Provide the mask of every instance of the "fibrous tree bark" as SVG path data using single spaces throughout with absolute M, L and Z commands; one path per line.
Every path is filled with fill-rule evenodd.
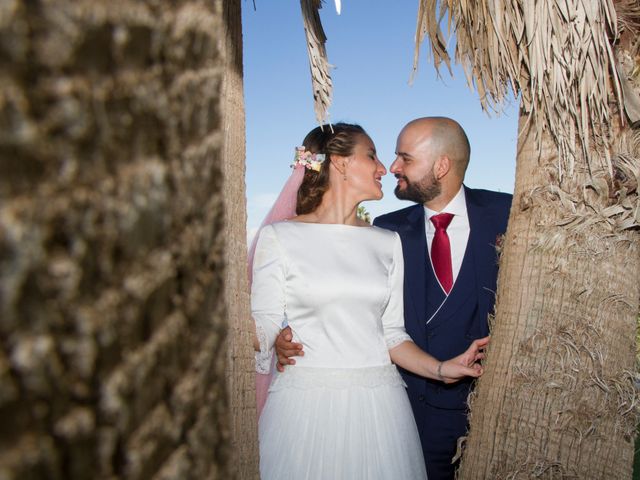
M 222 5 L 224 26 L 220 39 L 225 57 L 222 90 L 223 142 L 223 193 L 225 208 L 226 253 L 225 258 L 225 300 L 228 325 L 226 379 L 230 397 L 231 439 L 236 478 L 245 479 L 258 478 L 257 421 L 255 395 L 255 370 L 252 346 L 252 333 L 248 285 L 246 273 L 246 199 L 244 182 L 245 178 L 245 121 L 243 95 L 241 8 L 240 0 L 225 0 Z
M 640 138 L 628 125 L 637 122 L 628 106 L 638 91 L 619 58 L 637 56 L 637 35 L 639 9 L 636 2 L 538 1 L 494 0 L 487 3 L 423 0 L 420 7 L 417 38 L 429 36 L 436 63 L 449 60 L 436 9 L 448 10 L 457 37 L 456 59 L 462 63 L 470 83 L 478 89 L 483 106 L 490 107 L 506 98 L 509 89 L 520 95 L 521 109 L 514 199 L 507 236 L 496 243 L 502 251 L 495 317 L 486 368 L 472 402 L 471 426 L 459 473 L 460 479 L 579 478 L 630 478 L 634 435 L 638 412 L 635 382 L 635 328 L 640 296 L 640 221 L 638 197 Z
M 226 69 L 221 45 L 223 0 L 118 0 L 54 0 L 43 2 L 1 1 L 0 6 L 0 479 L 127 479 L 184 480 L 234 477 L 235 462 L 230 448 L 231 422 L 225 341 L 228 328 L 225 282 L 227 273 L 223 165 L 225 156 L 222 83 Z M 239 11 L 234 20 L 239 29 Z
M 637 230 L 632 226 L 633 208 L 637 208 L 638 138 L 631 133 L 619 134 L 619 153 L 634 151 L 635 165 L 624 155 L 614 155 L 612 160 L 616 175 L 614 183 L 605 169 L 590 172 L 585 168 L 577 168 L 571 177 L 559 183 L 557 172 L 557 148 L 546 135 L 541 146 L 534 140 L 533 130 L 524 115 L 521 119 L 516 187 L 508 231 L 503 242 L 495 319 L 486 375 L 479 384 L 472 405 L 471 429 L 460 471 L 462 479 L 576 478 L 583 479 L 630 478 L 637 411 L 634 381 L 635 327 L 639 295 L 640 253 Z

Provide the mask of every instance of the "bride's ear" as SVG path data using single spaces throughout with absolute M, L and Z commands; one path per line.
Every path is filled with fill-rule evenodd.
M 349 162 L 349 157 L 331 155 L 330 159 L 331 165 L 338 171 L 340 175 L 344 175 L 346 171 L 346 168 Z

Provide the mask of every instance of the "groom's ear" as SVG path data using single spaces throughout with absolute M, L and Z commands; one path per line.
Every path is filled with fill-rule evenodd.
M 437 180 L 441 179 L 449 173 L 452 167 L 452 162 L 449 156 L 445 155 L 441 155 L 434 164 L 434 175 Z

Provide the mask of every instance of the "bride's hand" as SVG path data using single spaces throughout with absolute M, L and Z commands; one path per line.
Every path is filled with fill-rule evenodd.
M 442 362 L 439 371 L 442 381 L 448 384 L 453 383 L 467 376 L 477 378 L 483 374 L 483 368 L 479 362 L 485 357 L 484 349 L 489 342 L 488 336 L 474 341 L 465 352 L 449 360 Z

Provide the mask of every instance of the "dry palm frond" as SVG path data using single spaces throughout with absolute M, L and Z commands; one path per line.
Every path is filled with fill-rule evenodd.
M 633 65 L 632 60 L 624 53 L 618 53 L 619 64 L 616 66 L 619 77 L 624 97 L 624 110 L 631 126 L 637 128 L 640 124 L 640 97 L 634 84 L 639 81 L 634 81 L 633 73 L 636 67 Z M 630 62 L 632 66 L 629 67 Z
M 609 102 L 612 91 L 619 105 L 623 102 L 611 45 L 617 34 L 616 14 L 612 0 L 487 0 L 480 2 L 453 0 L 420 0 L 416 39 L 416 50 L 426 33 L 429 37 L 436 67 L 443 61 L 449 66 L 450 61 L 440 24 L 447 13 L 456 35 L 455 58 L 464 68 L 468 83 L 477 88 L 484 110 L 496 110 L 508 95 L 510 89 L 521 96 L 521 105 L 536 127 L 539 139 L 544 129 L 549 131 L 559 149 L 559 174 L 573 171 L 577 155 L 583 154 L 590 167 L 605 167 L 612 172 L 609 150 L 610 128 L 613 114 Z M 598 166 L 588 162 L 603 162 Z M 576 137 L 581 147 L 576 146 Z
M 567 249 L 574 256 L 583 256 L 591 260 L 612 254 L 619 244 L 630 245 L 637 243 L 637 233 L 640 228 L 640 132 L 627 129 L 618 136 L 612 147 L 612 154 L 613 178 L 604 170 L 592 173 L 589 179 L 578 188 L 571 185 L 559 185 L 551 179 L 553 167 L 547 166 L 550 179 L 546 184 L 536 187 L 522 197 L 521 202 L 526 202 L 527 208 L 541 207 L 545 211 L 553 210 L 558 217 L 540 230 L 539 238 L 533 241 L 531 250 L 556 251 Z M 563 256 L 552 261 L 558 271 L 567 258 Z M 584 177 L 585 166 L 577 166 L 578 177 Z
M 320 124 L 324 124 L 328 114 L 328 109 L 331 103 L 332 89 L 332 81 L 329 72 L 330 65 L 328 63 L 325 47 L 326 37 L 319 16 L 319 10 L 321 7 L 321 0 L 301 0 L 301 6 L 308 52 L 316 118 Z
M 617 50 L 617 70 L 620 80 L 624 98 L 624 109 L 630 124 L 634 127 L 640 126 L 640 0 L 618 0 L 615 4 L 616 12 L 618 17 L 619 33 L 621 37 L 620 46 Z
M 630 31 L 635 38 L 640 34 L 640 2 L 637 0 L 615 0 L 615 8 L 618 18 L 618 24 L 621 30 Z

